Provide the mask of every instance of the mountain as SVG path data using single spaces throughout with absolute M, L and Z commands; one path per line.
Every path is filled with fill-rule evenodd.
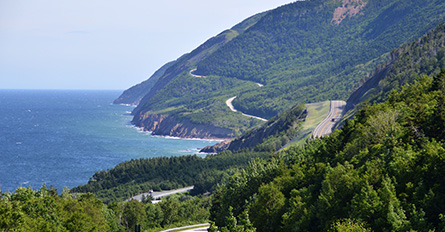
M 148 79 L 126 90 L 115 100 L 114 100 L 113 104 L 121 104 L 138 105 L 143 97 L 147 94 L 156 83 L 159 79 L 161 77 L 164 75 L 167 69 L 176 63 L 176 61 L 171 61 L 164 65 L 159 69 Z
M 188 91 L 198 91 L 201 95 L 207 92 L 217 91 L 227 85 L 243 87 L 245 85 L 240 85 L 241 81 L 234 80 L 214 79 L 209 81 L 205 78 L 193 77 L 193 79 L 200 79 L 201 83 L 184 79 L 191 76 L 192 68 L 209 55 L 249 28 L 261 18 L 263 14 L 257 14 L 247 19 L 231 28 L 208 40 L 203 44 L 191 52 L 180 57 L 172 66 L 168 68 L 155 84 L 142 99 L 140 103 L 133 111 L 134 116 L 133 123 L 138 126 L 154 132 L 154 134 L 184 137 L 213 138 L 223 138 L 230 137 L 236 134 L 240 134 L 239 127 L 246 128 L 259 123 L 252 119 L 240 119 L 235 117 L 231 120 L 227 118 L 225 119 L 230 121 L 230 126 L 226 126 L 224 122 L 214 124 L 209 126 L 208 123 L 215 116 L 203 115 L 205 113 L 194 112 L 193 117 L 185 116 L 191 113 L 182 111 L 183 106 L 181 102 L 185 101 L 189 104 L 195 104 L 208 105 L 213 103 L 200 102 L 192 96 L 185 96 Z M 226 112 L 218 110 L 219 117 L 223 117 Z M 178 88 L 168 88 L 173 83 L 181 87 Z M 157 97 L 153 104 L 147 102 L 155 96 Z M 225 104 L 219 107 L 228 110 Z
M 378 66 L 368 80 L 362 84 L 352 93 L 347 102 L 347 110 L 354 109 L 358 104 L 366 102 L 371 103 L 381 102 L 387 99 L 390 92 L 395 89 L 400 89 L 401 85 L 412 83 L 417 79 L 419 75 L 437 75 L 441 70 L 445 68 L 445 23 L 441 23 L 434 29 L 415 41 L 404 45 L 399 48 L 392 51 L 389 56 L 390 58 L 386 63 Z
M 445 185 L 442 180 L 445 173 L 445 22 L 420 37 L 388 53 L 388 61 L 376 67 L 367 80 L 362 80 L 349 99 L 361 104 L 354 118 L 345 122 L 342 128 L 325 137 L 309 141 L 302 146 L 291 145 L 277 153 L 273 152 L 288 141 L 300 131 L 307 114 L 312 114 L 307 105 L 298 104 L 272 118 L 261 126 L 252 129 L 227 144 L 226 151 L 203 158 L 197 156 L 165 157 L 127 161 L 110 170 L 97 172 L 87 184 L 73 189 L 73 193 L 92 192 L 106 202 L 121 200 L 149 189 L 167 189 L 190 185 L 195 185 L 194 194 L 212 193 L 210 203 L 201 204 L 195 200 L 193 209 L 210 210 L 210 218 L 213 222 L 209 231 L 417 231 L 444 231 Z M 136 210 L 147 214 L 140 219 L 150 223 L 145 227 L 153 227 L 153 221 L 163 222 L 162 216 L 169 217 L 170 208 L 163 210 L 153 208 L 149 203 Z M 170 199 L 160 203 L 162 209 L 168 204 L 178 208 Z M 121 209 L 114 211 L 116 220 L 121 221 Z M 180 196 L 179 202 L 186 200 L 190 196 Z M 135 201 L 121 205 L 129 208 Z M 115 209 L 116 203 L 110 203 L 110 209 Z M 320 108 L 325 103 L 317 103 L 315 107 Z M 19 203 L 29 198 L 20 198 Z M 4 194 L 6 200 L 13 199 Z M 184 218 L 189 219 L 189 212 Z
M 298 133 L 301 129 L 301 125 L 307 115 L 307 111 L 304 105 L 297 104 L 290 109 L 274 117 L 262 125 L 247 131 L 242 135 L 230 141 L 224 141 L 215 145 L 203 148 L 200 152 L 204 152 L 213 153 L 228 150 L 235 152 L 244 149 L 254 149 L 258 151 L 277 151 L 292 140 Z
M 224 138 L 240 135 L 248 129 L 263 124 L 258 120 L 246 117 L 242 113 L 253 115 L 269 119 L 298 103 L 309 103 L 335 99 L 346 100 L 358 81 L 369 77 L 376 65 L 389 60 L 388 55 L 392 50 L 407 42 L 415 40 L 445 20 L 445 2 L 438 0 L 419 1 L 411 0 L 314 0 L 310 1 L 298 1 L 252 17 L 231 29 L 211 39 L 190 53 L 185 55 L 169 68 L 144 97 L 134 112 L 134 124 L 153 131 L 157 134 L 185 137 Z M 237 112 L 232 112 L 224 102 L 236 96 L 232 103 Z M 161 119 L 168 122 L 160 123 Z
M 441 23 L 423 36 L 392 51 L 389 55 L 390 59 L 376 68 L 369 79 L 362 82 L 350 96 L 348 104 L 351 109 L 358 104 L 355 117 L 345 122 L 342 128 L 327 137 L 310 141 L 303 146 L 293 146 L 275 155 L 269 162 L 254 161 L 242 171 L 234 175 L 215 191 L 211 213 L 211 217 L 220 231 L 230 228 L 248 228 L 252 231 L 442 231 L 445 227 L 441 214 L 445 208 L 445 188 L 441 180 L 445 157 L 445 23 Z M 236 219 L 231 221 L 226 218 Z
M 398 91 L 392 91 L 385 102 L 363 106 L 354 119 L 347 122 L 342 129 L 325 138 L 313 140 L 303 147 L 295 146 L 276 155 L 268 161 L 254 160 L 243 170 L 238 172 L 216 190 L 213 196 L 211 219 L 216 223 L 219 231 L 399 231 L 445 231 L 445 225 L 443 215 L 445 208 L 445 184 L 443 180 L 445 173 L 445 69 L 436 76 L 418 76 L 416 83 L 403 85 Z
M 368 79 L 360 82 L 356 90 L 352 92 L 348 99 L 345 111 L 352 111 L 345 114 L 345 119 L 349 118 L 354 115 L 363 103 L 373 104 L 387 100 L 388 96 L 391 91 L 399 89 L 406 84 L 411 84 L 418 80 L 418 77 L 422 75 L 437 75 L 443 69 L 445 69 L 445 23 L 440 23 L 437 27 L 413 42 L 407 43 L 398 48 L 390 52 L 388 61 L 377 66 Z M 278 150 L 285 145 L 297 134 L 299 129 L 295 130 L 299 122 L 306 120 L 294 106 L 294 107 L 279 114 L 260 127 L 251 129 L 241 136 L 231 141 L 227 141 L 202 149 L 201 152 L 217 152 L 225 150 L 236 151 L 242 149 L 263 149 L 274 140 L 274 146 L 268 149 Z

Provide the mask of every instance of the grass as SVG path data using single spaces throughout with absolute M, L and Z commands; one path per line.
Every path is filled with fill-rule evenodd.
M 148 114 L 161 114 L 171 112 L 181 108 L 183 108 L 182 104 L 181 106 L 170 107 L 158 110 L 150 111 L 146 113 Z
M 306 108 L 308 112 L 308 114 L 303 124 L 301 129 L 296 137 L 282 148 L 284 151 L 287 147 L 291 146 L 296 146 L 303 145 L 306 141 L 311 135 L 313 130 L 316 128 L 318 124 L 322 122 L 324 118 L 328 115 L 330 107 L 330 101 L 320 102 L 316 103 L 306 104 Z

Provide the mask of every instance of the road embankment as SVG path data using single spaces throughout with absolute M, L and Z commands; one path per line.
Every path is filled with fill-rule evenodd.
M 314 129 L 313 133 L 312 133 L 314 138 L 318 138 L 327 135 L 331 134 L 333 129 L 335 126 L 340 120 L 342 116 L 346 103 L 345 101 L 341 101 L 335 100 L 337 101 L 331 101 L 331 103 L 329 113 L 323 121 Z

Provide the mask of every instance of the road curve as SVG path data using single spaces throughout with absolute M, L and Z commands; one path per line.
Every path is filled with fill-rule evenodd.
M 235 96 L 231 98 L 230 97 L 227 101 L 226 99 L 226 104 L 231 110 L 231 111 L 235 112 L 239 111 L 235 109 L 232 103 L 232 101 L 237 97 Z M 253 118 L 263 121 L 267 121 L 268 120 L 260 117 L 259 117 L 247 114 L 241 112 L 242 114 L 242 115 Z
M 234 107 L 232 103 L 233 101 L 236 97 L 236 96 L 233 97 L 226 100 L 226 104 L 230 109 L 231 111 L 236 112 L 238 111 L 234 108 Z
M 193 73 L 193 72 L 197 70 L 198 69 L 191 69 L 193 70 L 189 70 L 191 71 L 189 72 L 191 76 L 199 78 L 205 78 L 206 76 L 197 75 Z
M 331 104 L 329 112 L 325 119 L 315 128 L 312 134 L 314 138 L 318 138 L 327 135 L 331 134 L 334 127 L 338 122 L 341 119 L 346 103 L 345 101 L 331 101 Z
M 157 191 L 155 191 L 152 193 L 151 194 L 153 198 L 154 199 L 156 199 L 170 195 L 178 193 L 181 193 L 189 191 L 193 189 L 194 187 L 195 186 L 191 186 L 187 187 L 178 189 L 162 191 L 161 192 Z M 128 199 L 125 201 L 135 200 L 142 201 L 143 196 L 147 197 L 151 193 L 146 192 L 146 193 L 139 194 Z
M 204 223 L 202 224 L 193 225 L 187 226 L 174 228 L 161 231 L 160 232 L 180 231 L 183 232 L 194 232 L 203 231 L 207 231 L 207 227 L 208 229 L 210 225 L 209 223 Z M 185 230 L 183 229 L 189 229 L 187 228 L 191 228 L 193 229 Z M 198 228 L 193 228 L 193 227 L 197 227 Z

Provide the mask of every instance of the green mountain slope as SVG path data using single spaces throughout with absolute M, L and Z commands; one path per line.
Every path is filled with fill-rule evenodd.
M 302 128 L 302 123 L 304 122 L 307 115 L 307 111 L 304 105 L 297 104 L 290 109 L 274 117 L 262 125 L 247 131 L 242 135 L 230 141 L 224 141 L 213 146 L 208 146 L 201 150 L 201 152 L 207 152 L 212 153 L 226 150 L 235 151 L 246 149 L 252 149 L 258 151 L 277 151 L 296 137 Z
M 346 114 L 345 119 L 353 116 L 360 107 L 357 107 L 358 104 L 366 102 L 372 104 L 386 100 L 390 92 L 396 89 L 400 89 L 401 86 L 416 81 L 419 75 L 437 75 L 441 69 L 445 69 L 445 23 L 441 23 L 437 27 L 413 42 L 405 44 L 391 52 L 389 61 L 383 64 L 378 66 L 369 79 L 360 84 L 354 92 L 349 97 L 346 111 L 350 110 L 353 111 Z M 253 148 L 259 144 L 263 144 L 256 149 L 269 147 L 265 141 L 272 135 L 271 139 L 278 146 L 280 139 L 284 144 L 278 147 L 272 146 L 277 150 L 282 146 L 288 143 L 287 139 L 291 139 L 297 134 L 297 130 L 289 135 L 288 129 L 296 129 L 288 124 L 295 114 L 295 107 L 282 113 L 260 127 L 250 130 L 243 135 L 230 142 L 224 142 L 204 148 L 202 151 L 207 152 L 215 152 L 225 150 L 235 151 L 240 149 Z M 294 139 L 300 139 L 294 142 L 304 143 L 304 136 Z M 274 128 L 274 134 L 267 133 L 272 124 Z M 277 118 L 282 118 L 287 117 L 286 121 L 277 121 Z
M 216 155 L 210 155 L 203 158 L 193 155 L 174 157 L 160 157 L 148 159 L 142 159 L 127 161 L 119 164 L 115 167 L 106 171 L 100 171 L 95 173 L 87 184 L 78 186 L 72 189 L 71 192 L 76 193 L 94 193 L 96 197 L 107 203 L 114 201 L 123 201 L 130 197 L 153 189 L 158 191 L 163 190 L 167 190 L 194 185 L 195 187 L 192 192 L 195 194 L 202 194 L 208 191 L 213 191 L 216 187 L 216 185 L 242 167 L 246 166 L 251 159 L 256 158 L 269 158 L 270 154 L 266 152 L 257 153 L 251 152 L 248 153 L 244 152 L 233 153 L 229 152 L 224 152 Z
M 138 105 L 144 96 L 149 93 L 149 92 L 159 79 L 161 77 L 165 74 L 166 70 L 174 64 L 175 64 L 175 61 L 171 61 L 164 65 L 159 69 L 148 79 L 126 90 L 115 100 L 114 100 L 113 104 L 123 104 Z
M 391 52 L 390 56 L 390 60 L 386 63 L 378 67 L 370 78 L 352 93 L 348 100 L 348 110 L 353 109 L 357 104 L 365 102 L 373 103 L 384 101 L 393 89 L 398 89 L 403 85 L 409 83 L 413 83 L 419 75 L 437 75 L 441 69 L 445 69 L 445 23 L 441 23 L 436 28 L 414 42 L 408 43 Z
M 232 97 L 232 93 L 238 93 L 243 89 L 259 87 L 257 85 L 237 79 L 209 78 L 201 78 L 192 76 L 191 71 L 199 62 L 242 33 L 257 22 L 264 14 L 256 14 L 230 29 L 225 31 L 210 39 L 190 53 L 184 55 L 180 58 L 169 68 L 164 73 L 146 95 L 142 99 L 140 103 L 133 111 L 134 116 L 133 123 L 138 126 L 154 132 L 154 134 L 184 137 L 213 138 L 226 138 L 239 134 L 247 128 L 257 125 L 260 121 L 240 116 L 242 114 L 231 112 L 225 104 L 226 99 Z M 234 90 L 229 94 L 220 92 L 228 86 Z
M 222 231 L 227 228 L 231 230 L 254 227 L 258 231 L 445 231 L 443 212 L 445 212 L 445 184 L 443 180 L 445 173 L 445 70 L 435 77 L 423 76 L 413 84 L 403 86 L 401 90 L 392 92 L 386 102 L 364 107 L 353 120 L 347 122 L 342 129 L 325 138 L 313 141 L 303 147 L 293 147 L 279 154 L 268 162 L 254 161 L 244 170 L 232 176 L 226 184 L 218 188 L 214 196 L 211 212 L 211 217 Z
M 146 106 L 146 101 L 151 98 L 155 95 L 164 87 L 171 81 L 179 75 L 190 72 L 192 68 L 196 66 L 202 60 L 217 50 L 231 40 L 241 34 L 247 29 L 253 25 L 261 18 L 262 14 L 257 14 L 245 20 L 239 24 L 230 29 L 223 32 L 216 36 L 211 38 L 197 48 L 191 52 L 180 57 L 174 65 L 168 69 L 155 85 L 144 98 L 139 106 L 135 109 L 135 113 L 143 111 Z
M 376 65 L 387 60 L 386 54 L 402 44 L 420 37 L 445 19 L 445 2 L 438 0 L 419 1 L 411 0 L 312 0 L 292 3 L 256 16 L 241 24 L 242 30 L 233 28 L 208 41 L 225 38 L 224 42 L 210 49 L 206 44 L 181 59 L 164 74 L 136 108 L 134 122 L 137 126 L 160 124 L 149 115 L 166 115 L 172 121 L 161 134 L 184 136 L 170 129 L 184 122 L 192 128 L 181 128 L 190 132 L 197 125 L 208 125 L 218 128 L 227 128 L 226 137 L 230 137 L 241 133 L 262 122 L 245 117 L 239 112 L 231 112 L 224 102 L 234 96 L 238 96 L 232 103 L 238 111 L 268 119 L 298 103 L 308 103 L 334 99 L 346 99 L 358 81 L 368 77 Z M 186 133 L 186 137 L 200 136 L 212 134 L 208 131 L 194 134 Z M 201 56 L 193 56 L 196 52 L 200 55 L 203 48 L 207 52 Z M 195 76 L 189 72 L 196 68 Z
M 270 117 L 292 105 L 297 101 L 307 103 L 332 99 L 346 99 L 357 79 L 376 64 L 374 61 L 370 67 L 368 63 L 406 42 L 416 39 L 444 20 L 444 1 L 414 1 L 410 0 L 388 1 L 365 1 L 357 0 L 355 1 L 311 1 L 297 2 L 271 11 L 245 33 L 232 41 L 198 64 L 196 73 L 203 75 L 216 75 L 237 78 L 262 83 L 266 87 L 253 91 L 246 91 L 233 102 L 234 106 L 241 111 L 264 117 Z M 352 11 L 344 11 L 345 18 L 338 24 L 332 21 L 337 11 L 346 7 L 357 10 L 357 14 L 353 16 Z

